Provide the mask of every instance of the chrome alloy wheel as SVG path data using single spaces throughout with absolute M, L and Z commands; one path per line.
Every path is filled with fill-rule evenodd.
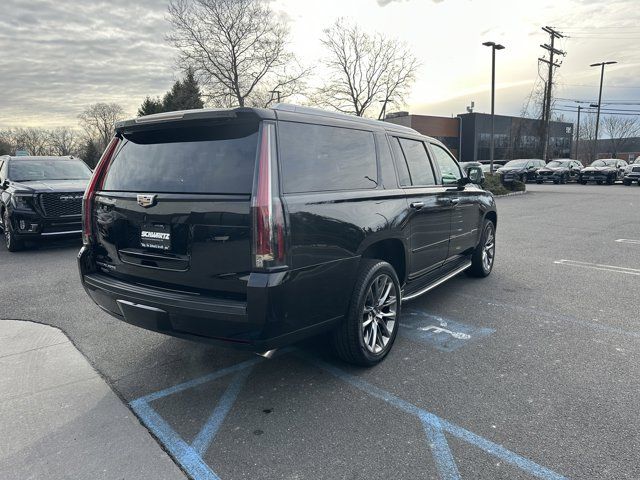
M 362 333 L 365 346 L 371 353 L 378 354 L 384 350 L 392 337 L 397 323 L 397 313 L 398 293 L 395 284 L 389 275 L 383 273 L 377 276 L 373 281 L 370 286 L 365 299 L 362 317 Z
M 12 235 L 10 229 L 9 218 L 7 212 L 5 212 L 3 219 L 3 229 L 6 247 L 9 249 L 12 243 Z
M 482 262 L 485 272 L 489 272 L 491 270 L 495 255 L 495 240 L 494 229 L 491 223 L 489 223 L 486 228 L 486 236 L 485 241 L 483 246 L 482 257 Z

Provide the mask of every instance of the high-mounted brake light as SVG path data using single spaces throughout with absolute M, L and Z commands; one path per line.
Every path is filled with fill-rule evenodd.
M 113 157 L 113 155 L 120 141 L 120 137 L 114 137 L 108 145 L 101 157 L 95 169 L 83 196 L 83 213 L 82 217 L 83 225 L 83 243 L 87 244 L 92 241 L 93 233 L 93 223 L 92 218 L 93 204 L 95 193 L 102 185 L 103 179 Z
M 257 177 L 252 200 L 253 226 L 253 247 L 254 267 L 259 268 L 282 267 L 285 262 L 285 226 L 283 206 L 278 193 L 277 170 L 275 160 L 276 153 L 275 144 L 275 129 L 273 124 L 265 122 L 262 129 L 257 169 Z

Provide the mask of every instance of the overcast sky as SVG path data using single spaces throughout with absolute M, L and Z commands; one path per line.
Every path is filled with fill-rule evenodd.
M 304 63 L 315 66 L 322 54 L 319 38 L 323 29 L 340 16 L 349 17 L 369 31 L 381 31 L 407 42 L 422 63 L 406 109 L 414 113 L 445 115 L 462 113 L 471 101 L 475 101 L 476 111 L 488 111 L 490 107 L 490 50 L 480 44 L 488 40 L 504 43 L 506 49 L 497 53 L 497 113 L 518 114 L 537 77 L 537 58 L 543 53 L 539 45 L 549 40 L 540 27 L 548 24 L 570 35 L 558 45 L 568 53 L 558 73 L 557 97 L 592 101 L 597 98 L 599 71 L 588 64 L 604 60 L 617 60 L 620 64 L 607 68 L 604 99 L 640 101 L 640 17 L 639 0 L 327 0 L 320 1 L 272 0 L 272 7 L 288 20 L 291 31 L 291 47 Z M 167 0 L 66 1 L 62 0 L 0 0 L 0 126 L 77 126 L 77 114 L 88 104 L 98 102 L 118 102 L 132 115 L 146 95 L 162 95 L 180 74 L 175 67 L 175 52 L 163 39 L 169 27 L 166 17 Z

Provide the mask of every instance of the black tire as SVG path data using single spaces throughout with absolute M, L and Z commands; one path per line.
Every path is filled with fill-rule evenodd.
M 627 180 L 623 180 L 623 185 L 628 186 L 632 185 L 631 184 L 631 182 Z
M 554 179 L 553 182 L 554 184 L 558 184 L 561 182 L 557 179 Z
M 595 182 L 599 185 L 602 185 L 603 183 L 603 181 L 602 180 L 598 180 Z
M 9 252 L 15 252 L 21 250 L 23 247 L 23 243 L 15 237 L 11 223 L 9 219 L 9 213 L 5 210 L 3 217 L 3 235 L 5 242 L 5 246 Z
M 567 176 L 568 175 L 564 174 L 561 176 L 560 183 L 563 184 L 567 184 Z
M 528 179 L 527 180 L 527 175 L 525 174 L 523 174 L 520 179 L 521 182 L 526 184 Z
M 536 180 L 537 185 L 538 184 L 542 184 L 544 182 L 541 180 Z
M 401 302 L 400 285 L 395 271 L 391 265 L 385 261 L 374 259 L 362 259 L 357 276 L 347 316 L 335 330 L 332 335 L 332 342 L 338 356 L 346 362 L 357 365 L 369 367 L 377 364 L 388 354 L 395 340 L 399 326 L 400 308 Z M 392 285 L 386 303 L 390 302 L 393 293 L 395 290 L 395 303 L 390 306 L 386 317 L 378 318 L 378 314 L 366 303 L 373 304 L 372 300 L 377 286 L 373 284 L 381 278 L 388 279 Z M 367 315 L 371 326 L 368 330 L 371 334 L 368 337 L 373 345 L 373 352 L 370 345 L 364 343 L 367 341 L 367 329 L 365 325 Z M 388 313 L 395 311 L 395 314 L 391 331 L 388 330 Z M 383 333 L 383 327 L 391 335 L 387 336 Z M 380 337 L 373 333 L 374 329 L 380 333 Z M 384 345 L 380 345 L 376 342 L 379 338 Z M 378 310 L 383 314 L 384 306 Z M 384 344 L 384 337 L 389 339 Z M 385 323 L 384 327 L 381 326 L 381 321 Z M 381 351 L 375 351 L 379 346 Z M 386 283 L 384 289 L 390 284 Z M 365 309 L 370 309 L 369 314 Z
M 608 176 L 606 182 L 609 185 L 613 185 L 615 183 L 616 179 L 616 177 L 614 176 Z
M 584 180 L 580 180 L 579 183 L 583 185 L 587 185 L 588 182 Z
M 487 277 L 491 273 L 495 258 L 495 225 L 491 220 L 485 219 L 483 223 L 482 233 L 480 240 L 471 257 L 472 263 L 471 267 L 466 272 L 471 276 L 481 278 Z M 485 262 L 484 253 L 486 248 L 490 248 L 491 252 L 488 264 Z M 492 241 L 490 242 L 489 234 L 492 238 Z

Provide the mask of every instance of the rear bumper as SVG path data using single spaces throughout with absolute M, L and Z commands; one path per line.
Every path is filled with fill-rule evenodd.
M 86 292 L 98 306 L 111 315 L 125 322 L 142 328 L 177 337 L 229 347 L 257 351 L 264 351 L 284 346 L 331 328 L 342 316 L 325 319 L 311 323 L 304 322 L 287 307 L 289 301 L 297 296 L 291 272 L 267 273 L 251 273 L 248 284 L 246 301 L 232 300 L 157 288 L 124 281 L 95 270 L 91 257 L 91 250 L 84 245 L 78 256 L 78 261 L 81 279 Z

